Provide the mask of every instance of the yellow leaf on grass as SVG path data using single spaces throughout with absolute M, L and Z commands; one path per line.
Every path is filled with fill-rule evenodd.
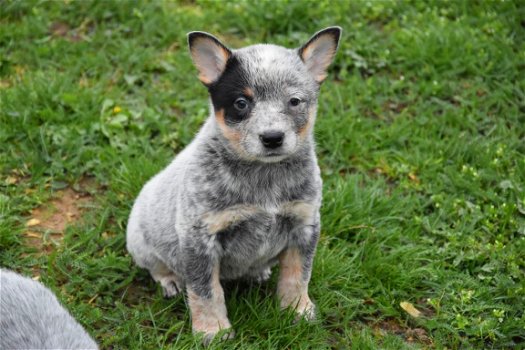
M 420 181 L 416 174 L 412 172 L 411 171 L 408 175 L 409 179 L 413 182 L 419 184 L 420 182 Z
M 27 237 L 36 238 L 42 238 L 42 235 L 38 233 L 30 231 L 26 231 L 28 232 L 25 232 L 25 234 Z
M 6 183 L 9 185 L 13 185 L 17 183 L 18 181 L 18 179 L 17 178 L 12 176 L 8 176 L 6 180 Z
M 415 318 L 417 318 L 421 316 L 421 312 L 417 309 L 416 309 L 412 303 L 404 301 L 400 303 L 401 308 L 407 312 L 410 315 Z
M 40 220 L 35 218 L 33 218 L 28 221 L 27 220 L 26 226 L 28 227 L 35 226 L 40 224 Z

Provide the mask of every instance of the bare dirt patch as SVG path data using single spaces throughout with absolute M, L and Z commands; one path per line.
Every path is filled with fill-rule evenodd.
M 80 221 L 84 212 L 93 198 L 91 194 L 86 190 L 92 186 L 92 181 L 88 180 L 83 180 L 76 187 L 77 191 L 69 187 L 55 192 L 53 199 L 32 210 L 30 216 L 26 224 L 27 229 L 25 233 L 26 241 L 27 245 L 35 248 L 43 254 L 51 252 L 54 248 L 60 244 L 67 226 Z
M 86 21 L 82 22 L 78 28 L 71 28 L 69 24 L 65 22 L 57 21 L 52 23 L 49 28 L 49 33 L 52 37 L 57 38 L 62 38 L 71 42 L 77 42 L 85 40 L 85 34 L 89 21 L 85 20 Z
M 425 329 L 421 328 L 411 328 L 398 322 L 397 320 L 393 319 L 386 319 L 379 322 L 372 324 L 371 325 L 374 331 L 377 335 L 384 336 L 387 334 L 394 334 L 400 336 L 408 343 L 412 344 L 417 343 L 425 346 L 425 348 L 433 348 L 433 344 L 432 340 Z

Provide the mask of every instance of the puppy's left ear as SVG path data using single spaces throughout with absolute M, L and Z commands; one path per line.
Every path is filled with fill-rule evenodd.
M 326 71 L 335 56 L 342 31 L 342 27 L 335 26 L 326 28 L 314 34 L 306 44 L 299 49 L 299 55 L 309 71 L 317 82 L 320 83 L 326 78 Z
M 199 72 L 199 78 L 205 85 L 209 85 L 218 80 L 224 71 L 228 60 L 231 56 L 232 52 L 214 36 L 208 33 L 196 31 L 188 33 L 188 42 L 191 55 L 194 63 Z

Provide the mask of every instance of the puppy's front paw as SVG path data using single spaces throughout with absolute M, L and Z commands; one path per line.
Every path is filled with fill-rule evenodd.
M 296 312 L 296 316 L 295 320 L 296 322 L 303 318 L 308 321 L 314 320 L 316 313 L 315 309 L 316 309 L 315 305 L 310 299 L 307 294 L 304 294 L 296 298 L 288 297 L 283 297 L 281 300 L 281 308 L 283 309 L 288 308 L 292 308 Z
M 204 346 L 208 346 L 216 337 L 220 336 L 220 340 L 223 341 L 227 340 L 232 339 L 235 337 L 235 331 L 231 328 L 227 329 L 224 329 L 214 333 L 204 333 L 202 340 L 202 342 Z
M 234 339 L 235 333 L 233 329 L 228 321 L 224 322 L 208 320 L 210 321 L 205 324 L 193 323 L 193 334 L 202 334 L 202 341 L 204 346 L 208 346 L 216 337 L 220 337 L 221 341 L 222 340 Z
M 198 334 L 203 334 L 203 344 L 208 345 L 216 336 L 220 336 L 220 339 L 225 340 L 233 338 L 235 334 L 229 321 L 222 313 L 215 312 L 216 315 L 213 315 L 213 312 L 218 310 L 207 310 L 208 313 L 201 312 L 194 313 L 193 316 L 192 323 L 193 333 Z
M 316 307 L 314 303 L 308 298 L 308 300 L 302 304 L 300 303 L 295 310 L 297 315 L 295 319 L 296 322 L 303 318 L 308 321 L 311 321 L 315 319 L 316 313 Z

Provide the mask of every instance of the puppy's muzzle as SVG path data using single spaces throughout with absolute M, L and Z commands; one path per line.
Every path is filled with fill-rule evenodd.
M 282 146 L 284 138 L 284 132 L 278 131 L 267 131 L 260 135 L 259 136 L 259 137 L 261 141 L 264 146 L 265 147 L 269 149 L 275 149 L 281 146 Z

